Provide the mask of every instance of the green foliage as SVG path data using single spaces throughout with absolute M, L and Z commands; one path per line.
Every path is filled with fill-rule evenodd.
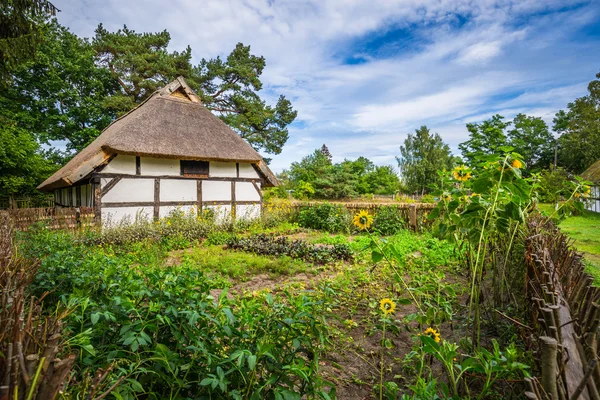
M 565 169 L 558 167 L 557 169 L 547 170 L 543 170 L 539 175 L 539 181 L 537 189 L 538 198 L 540 202 L 554 203 L 569 196 L 572 190 L 572 184 L 568 174 Z
M 554 130 L 562 134 L 559 139 L 559 163 L 573 173 L 581 173 L 600 158 L 600 73 L 598 73 L 595 80 L 591 81 L 588 86 L 589 94 L 579 98 L 568 104 L 566 112 L 561 110 L 554 120 Z
M 399 209 L 394 206 L 382 206 L 377 209 L 373 223 L 373 229 L 382 235 L 387 236 L 397 234 L 405 228 L 405 222 L 400 213 Z
M 40 42 L 43 41 L 45 20 L 51 15 L 55 15 L 57 10 L 53 4 L 45 0 L 34 0 L 32 1 L 7 1 L 0 3 L 0 86 L 5 87 L 10 80 L 10 74 L 22 64 L 33 58 Z
M 552 163 L 554 155 L 555 139 L 549 131 L 547 124 L 539 117 L 531 117 L 520 113 L 513 120 L 513 129 L 508 132 L 508 139 L 510 143 L 523 158 L 527 170 L 531 172 L 539 170 Z
M 425 126 L 416 130 L 414 135 L 409 134 L 400 148 L 401 155 L 397 159 L 402 176 L 406 191 L 410 193 L 418 193 L 422 194 L 428 192 L 433 188 L 439 187 L 439 181 L 437 177 L 437 171 L 451 169 L 453 165 L 453 159 L 448 145 L 444 143 L 441 137 L 437 133 L 431 134 L 429 129 Z
M 193 68 L 190 76 L 192 85 L 196 85 L 201 89 L 203 102 L 206 107 L 221 116 L 222 120 L 235 130 L 257 150 L 263 150 L 267 153 L 274 154 L 280 153 L 288 138 L 288 131 L 287 126 L 292 123 L 297 116 L 297 112 L 293 110 L 291 102 L 281 95 L 274 107 L 268 105 L 260 97 L 257 92 L 262 88 L 260 77 L 265 66 L 265 58 L 251 55 L 249 46 L 238 43 L 225 62 L 219 58 L 208 60 L 202 59 L 199 65 Z
M 317 264 L 322 264 L 329 263 L 340 260 L 343 261 L 351 261 L 353 258 L 351 248 L 346 244 L 335 244 L 331 246 L 321 246 L 308 244 L 301 240 L 290 240 L 284 236 L 278 237 L 274 235 L 259 234 L 248 237 L 233 237 L 228 242 L 228 248 L 235 250 L 239 250 L 261 255 L 280 256 L 284 255 L 296 259 L 300 259 Z
M 50 155 L 60 155 L 57 161 L 62 162 L 87 145 L 111 122 L 115 114 L 106 109 L 103 104 L 107 97 L 115 92 L 117 88 L 108 71 L 95 64 L 93 48 L 87 41 L 79 38 L 57 22 L 53 20 L 46 28 L 45 39 L 39 46 L 35 59 L 23 65 L 14 72 L 14 84 L 6 94 L 6 99 L 14 113 L 18 126 L 26 130 L 41 143 L 51 145 L 50 141 L 66 141 L 66 152 L 54 150 Z
M 289 177 L 287 185 L 293 189 L 294 197 L 303 200 L 311 198 L 326 199 L 338 199 L 356 196 L 362 194 L 394 194 L 399 188 L 399 179 L 394 169 L 390 166 L 376 166 L 369 160 L 364 157 L 360 157 L 354 161 L 346 160 L 340 163 L 332 164 L 329 150 L 325 147 L 327 154 L 323 153 L 323 148 L 315 150 L 312 154 L 305 157 L 299 162 L 292 163 L 289 171 L 284 172 L 285 177 Z
M 325 203 L 317 205 L 303 208 L 298 212 L 298 222 L 301 227 L 313 229 L 323 230 L 327 232 L 348 232 L 350 228 L 350 216 L 344 206 Z
M 113 79 L 120 85 L 120 92 L 104 102 L 106 107 L 119 115 L 126 113 L 161 87 L 168 83 L 177 76 L 188 76 L 190 71 L 191 49 L 189 45 L 184 52 L 169 52 L 167 48 L 171 38 L 169 33 L 165 30 L 158 33 L 138 33 L 125 27 L 114 32 L 107 31 L 100 23 L 95 31 L 92 44 L 96 55 L 97 62 L 112 74 Z
M 469 132 L 469 140 L 460 144 L 459 149 L 461 150 L 463 159 L 467 162 L 467 165 L 472 166 L 483 156 L 495 154 L 499 151 L 500 147 L 508 145 L 508 140 L 505 131 L 512 123 L 503 121 L 504 117 L 497 114 L 481 123 L 470 123 L 466 125 Z
M 68 234 L 43 231 L 28 232 L 27 242 L 29 250 L 45 256 L 33 289 L 38 294 L 51 287 L 52 292 L 45 302 L 53 310 L 57 300 L 75 311 L 65 319 L 66 332 L 73 338 L 69 342 L 73 347 L 88 343 L 82 347 L 77 371 L 63 391 L 84 398 L 90 390 L 85 381 L 80 380 L 86 372 L 109 366 L 107 383 L 121 382 L 112 394 L 121 398 L 147 397 L 152 398 L 278 398 L 325 397 L 324 384 L 318 373 L 320 356 L 328 336 L 328 327 L 325 322 L 326 309 L 331 300 L 325 292 L 318 298 L 284 292 L 277 295 L 263 294 L 230 300 L 225 291 L 216 300 L 210 293 L 210 280 L 193 264 L 185 262 L 181 265 L 163 266 L 165 251 L 150 242 L 141 242 L 123 247 L 86 247 L 73 242 Z

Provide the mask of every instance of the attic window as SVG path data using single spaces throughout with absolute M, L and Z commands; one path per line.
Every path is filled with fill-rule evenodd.
M 180 161 L 181 169 L 181 175 L 189 177 L 208 177 L 209 173 L 209 162 L 205 161 L 200 161 L 182 160 Z

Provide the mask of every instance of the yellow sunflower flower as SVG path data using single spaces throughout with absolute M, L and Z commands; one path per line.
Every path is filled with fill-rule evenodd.
M 380 301 L 380 308 L 382 312 L 386 315 L 393 314 L 395 311 L 396 304 L 390 299 L 389 298 L 385 298 Z
M 433 338 L 435 342 L 440 342 L 441 338 L 440 333 L 436 330 L 430 327 L 424 331 L 424 334 L 429 336 Z
M 522 168 L 524 164 L 519 160 L 518 159 L 514 159 L 511 164 L 512 167 L 516 169 L 518 169 Z
M 362 230 L 366 230 L 369 229 L 373 222 L 373 217 L 365 210 L 361 210 L 359 213 L 354 216 L 353 220 L 353 224 L 358 228 Z
M 460 165 L 462 166 L 458 166 L 453 169 L 452 174 L 455 179 L 459 181 L 466 181 L 471 178 L 471 176 L 472 172 L 464 165 Z
M 586 185 L 585 185 L 582 187 L 583 191 L 583 197 L 587 197 L 586 198 L 590 197 L 591 193 L 591 189 L 590 186 Z

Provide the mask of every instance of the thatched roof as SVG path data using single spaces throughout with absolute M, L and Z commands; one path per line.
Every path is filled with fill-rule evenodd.
M 247 162 L 257 165 L 266 177 L 265 186 L 274 186 L 278 184 L 273 174 L 264 163 L 262 157 L 249 144 L 218 118 L 202 105 L 199 98 L 189 87 L 183 78 L 179 77 L 132 110 L 109 125 L 96 139 L 53 175 L 41 184 L 38 189 L 48 191 L 61 187 L 69 186 L 84 178 L 96 168 L 105 163 L 115 154 L 122 154 L 151 157 L 212 161 Z
M 582 173 L 581 177 L 586 180 L 590 181 L 596 184 L 600 185 L 600 159 L 593 164 L 584 172 Z

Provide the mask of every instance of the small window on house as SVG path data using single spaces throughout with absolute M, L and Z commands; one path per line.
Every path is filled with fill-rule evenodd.
M 183 160 L 179 163 L 181 163 L 181 173 L 183 176 L 196 177 L 208 177 L 209 173 L 209 162 L 205 161 L 199 161 Z

